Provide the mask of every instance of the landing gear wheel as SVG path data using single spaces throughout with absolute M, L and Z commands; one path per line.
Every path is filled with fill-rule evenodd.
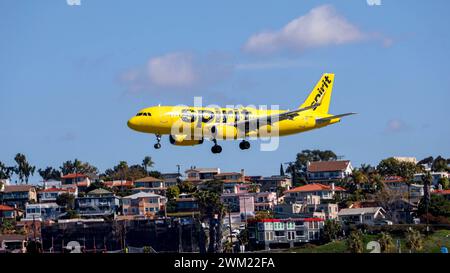
M 212 145 L 211 152 L 215 154 L 220 153 L 221 153 L 222 149 L 223 148 L 219 145 L 215 144 L 213 147 Z
M 245 140 L 243 140 L 243 141 L 239 143 L 239 147 L 241 150 L 245 150 L 250 148 L 250 142 L 249 142 Z
M 160 149 L 161 147 L 160 140 L 161 142 L 161 136 L 160 134 L 156 134 L 157 143 L 154 145 L 155 150 L 156 149 Z

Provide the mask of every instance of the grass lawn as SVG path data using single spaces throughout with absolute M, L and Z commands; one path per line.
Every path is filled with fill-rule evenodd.
M 288 249 L 284 249 L 280 252 L 307 253 L 343 253 L 347 252 L 347 249 L 345 240 L 331 242 L 320 246 L 307 245 L 304 247 L 299 247 Z M 443 245 L 450 249 L 450 230 L 440 230 L 435 232 L 429 236 L 424 238 L 423 249 L 419 252 L 426 253 L 440 253 L 440 249 Z M 401 250 L 402 253 L 408 253 L 409 249 L 406 248 L 405 239 L 402 237 L 394 237 L 394 244 L 396 244 L 397 240 L 400 240 Z M 378 237 L 377 235 L 364 235 L 364 245 L 371 241 L 376 241 Z M 365 250 L 365 252 L 369 252 L 372 250 Z

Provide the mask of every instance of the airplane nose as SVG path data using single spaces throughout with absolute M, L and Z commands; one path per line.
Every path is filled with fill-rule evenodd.
M 138 123 L 137 125 L 137 121 L 135 117 L 133 117 L 129 119 L 127 123 L 127 126 L 132 129 L 135 130 L 136 130 Z

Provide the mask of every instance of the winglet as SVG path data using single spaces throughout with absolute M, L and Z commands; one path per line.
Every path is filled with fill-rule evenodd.
M 334 119 L 341 118 L 343 117 L 353 115 L 358 113 L 356 113 L 350 112 L 352 113 L 348 113 L 336 115 L 323 118 L 316 119 L 316 121 L 317 123 L 326 122 Z

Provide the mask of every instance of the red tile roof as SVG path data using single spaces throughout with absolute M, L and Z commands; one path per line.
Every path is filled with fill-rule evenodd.
M 332 190 L 331 186 L 324 185 L 322 184 L 315 183 L 313 184 L 309 184 L 291 189 L 287 191 L 285 191 L 285 193 L 298 192 L 306 192 L 325 191 L 332 191 Z M 336 186 L 335 189 L 335 191 L 346 191 L 344 188 Z
M 78 173 L 76 174 L 68 174 L 61 177 L 63 179 L 67 179 L 79 177 L 82 178 L 88 177 L 87 176 L 83 174 Z
M 133 187 L 134 185 L 135 184 L 131 181 L 107 181 L 103 183 L 108 187 Z
M 0 205 L 0 211 L 14 211 L 15 209 L 15 208 L 8 206 L 4 205 Z
M 316 172 L 337 171 L 343 171 L 347 168 L 350 163 L 351 162 L 347 160 L 345 161 L 318 161 L 312 162 L 308 165 L 307 170 L 309 172 Z
M 80 187 L 87 187 L 88 186 L 88 182 L 87 181 L 83 181 L 81 182 L 77 182 L 77 186 Z

